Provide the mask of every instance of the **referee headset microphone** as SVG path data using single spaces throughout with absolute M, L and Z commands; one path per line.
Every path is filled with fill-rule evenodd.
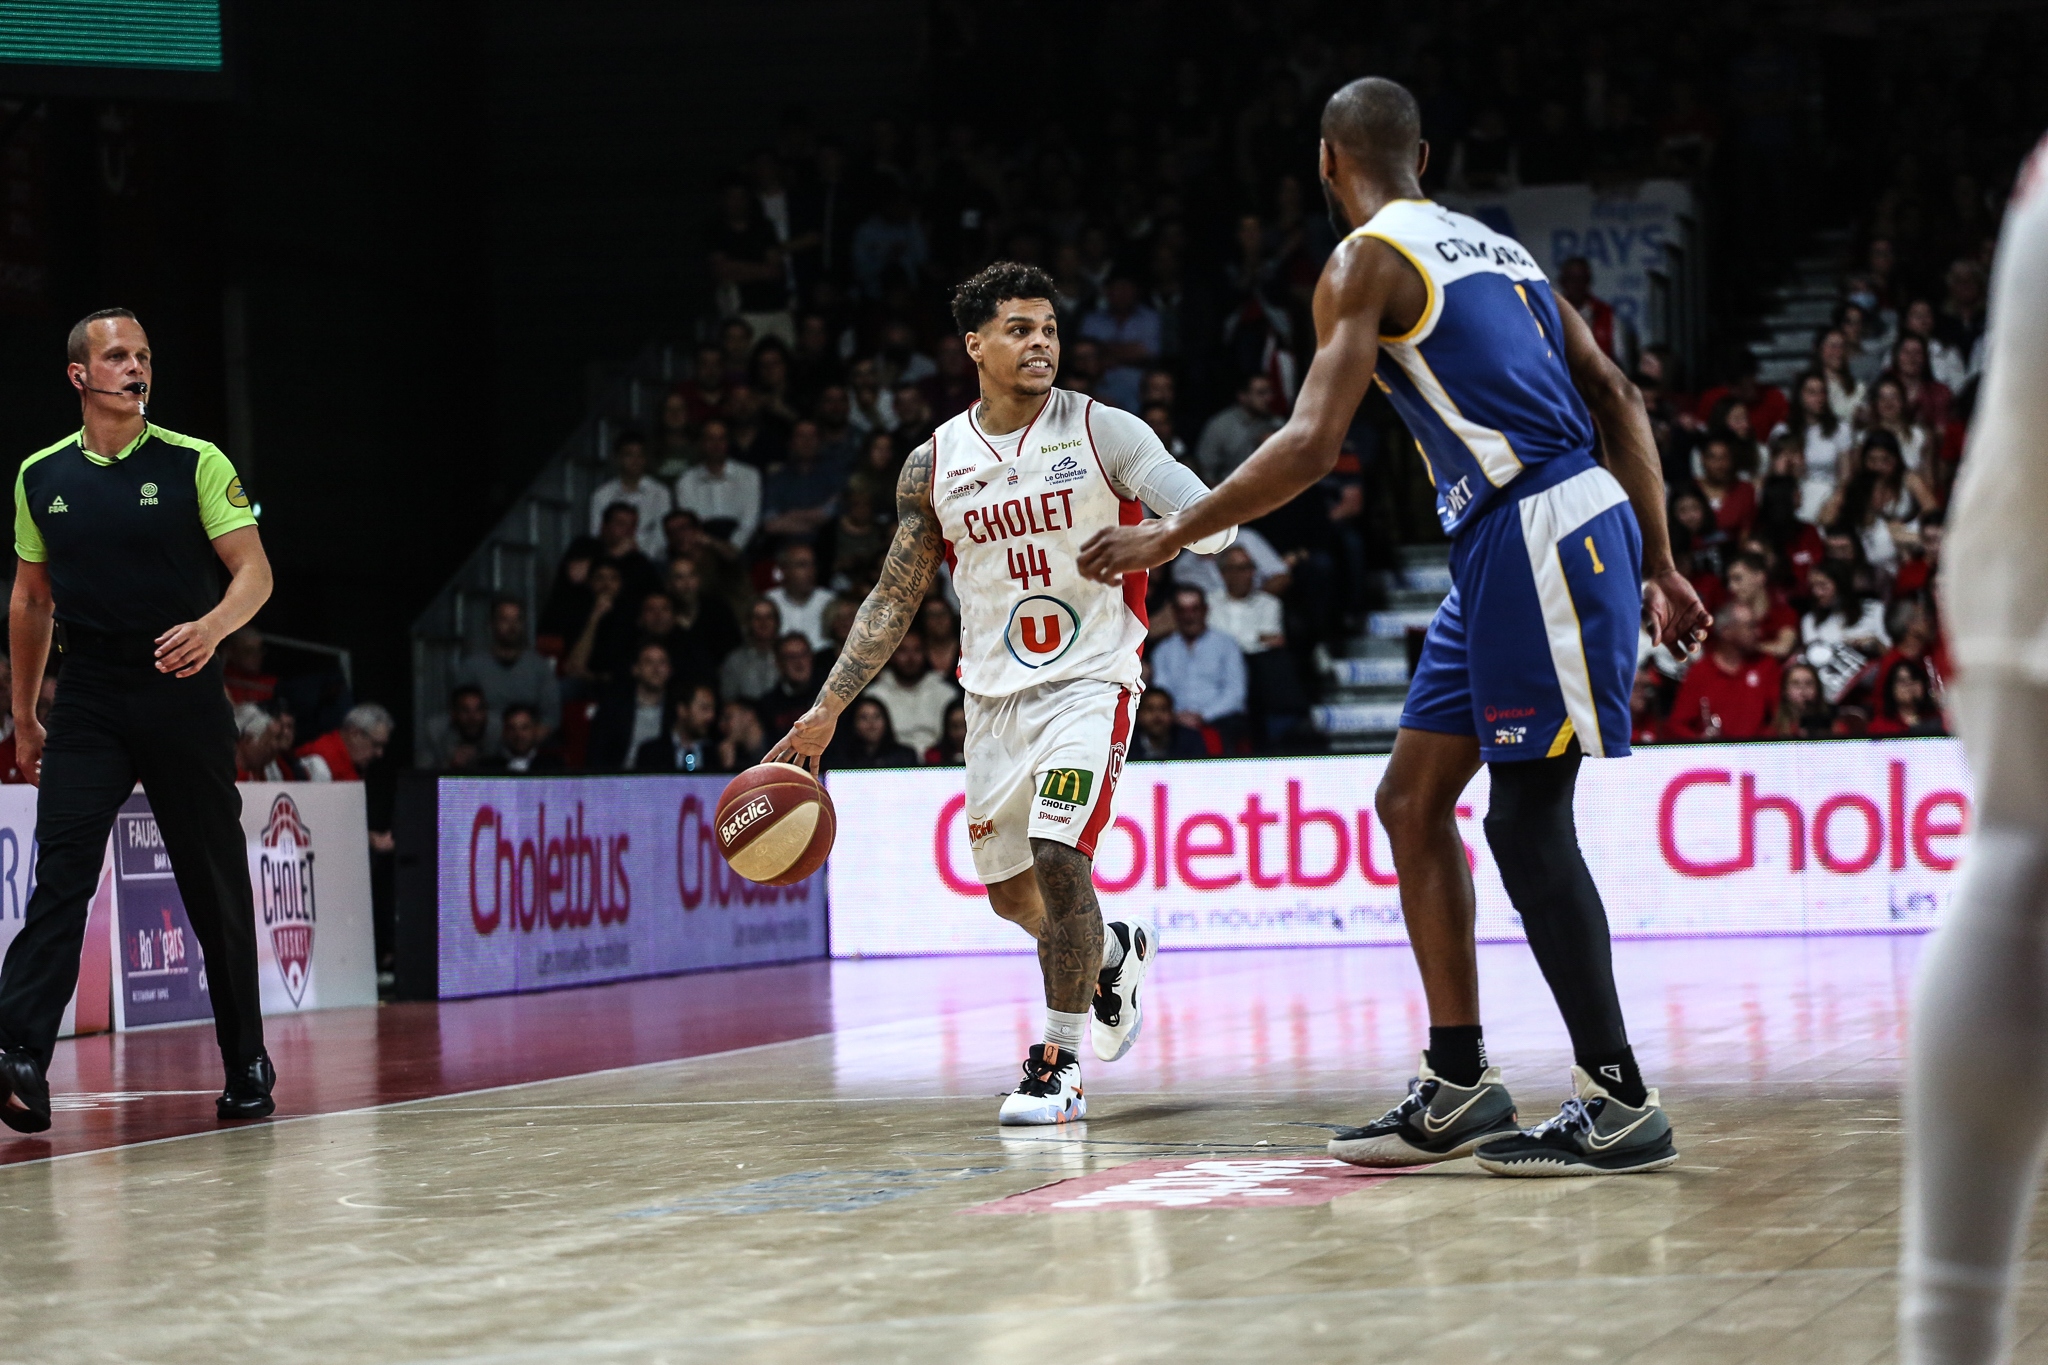
M 146 396 L 150 387 L 147 382 L 138 380 L 113 390 L 101 389 L 87 383 L 81 378 L 76 382 L 86 391 L 113 396 L 128 394 L 137 396 L 139 414 L 147 418 L 147 405 Z

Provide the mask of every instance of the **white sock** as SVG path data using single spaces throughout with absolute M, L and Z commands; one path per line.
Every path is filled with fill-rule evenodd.
M 1120 966 L 1126 954 L 1126 949 L 1123 937 L 1118 934 L 1114 923 L 1104 923 L 1104 947 L 1102 963 L 1102 970 L 1114 970 Z M 1125 932 L 1130 934 L 1130 928 L 1126 925 Z
M 1058 1047 L 1063 1056 L 1078 1057 L 1081 1044 L 1089 1015 L 1085 1012 L 1064 1012 L 1047 1009 L 1044 1041 L 1047 1045 Z
M 1949 916 L 1926 947 L 1914 996 L 1905 1115 L 1906 1157 L 1900 1317 L 1901 1361 L 1906 1365 L 1990 1365 L 2003 1360 L 2013 1266 L 2027 1229 L 2048 1121 L 2048 826 L 2047 784 L 2048 690 L 1983 681 L 1958 687 L 1957 702 L 1977 779 L 1977 823 Z

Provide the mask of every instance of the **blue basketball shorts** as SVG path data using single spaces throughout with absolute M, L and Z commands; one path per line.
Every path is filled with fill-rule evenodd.
M 1403 728 L 1477 737 L 1485 762 L 1561 756 L 1575 737 L 1589 757 L 1621 757 L 1629 754 L 1631 691 L 1641 622 L 1641 532 L 1623 488 L 1605 468 L 1593 465 L 1521 495 L 1504 497 L 1462 530 L 1451 552 L 1453 589 L 1431 622 L 1403 712 Z

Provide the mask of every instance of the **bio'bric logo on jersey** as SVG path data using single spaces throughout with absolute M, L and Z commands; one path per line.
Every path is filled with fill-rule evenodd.
M 1014 606 L 1005 631 L 1006 645 L 1017 662 L 1029 669 L 1043 668 L 1055 662 L 1071 649 L 1079 634 L 1080 620 L 1078 612 L 1064 601 L 1044 594 L 1034 594 L 1023 598 Z

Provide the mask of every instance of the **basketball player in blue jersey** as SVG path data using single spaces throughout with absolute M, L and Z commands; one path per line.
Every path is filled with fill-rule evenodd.
M 1558 307 L 1547 279 L 1519 243 L 1422 198 L 1418 178 L 1428 156 L 1413 95 L 1391 81 L 1367 77 L 1337 91 L 1323 112 L 1320 172 L 1333 212 L 1355 226 L 1326 263 L 1314 300 L 1318 347 L 1289 422 L 1210 495 L 1167 518 L 1098 533 L 1083 549 L 1081 570 L 1103 579 L 1164 563 L 1186 542 L 1274 511 L 1330 472 L 1368 382 L 1381 385 L 1408 426 L 1427 463 L 1452 551 L 1453 590 L 1431 624 L 1376 805 L 1392 844 L 1407 925 L 1431 1012 L 1430 1042 L 1407 1098 L 1372 1124 L 1337 1130 L 1331 1154 L 1362 1166 L 1408 1166 L 1474 1155 L 1485 1170 L 1506 1176 L 1596 1175 L 1659 1169 L 1677 1160 L 1670 1124 L 1631 1055 L 1613 978 L 1606 913 L 1577 843 L 1572 801 L 1581 758 L 1628 754 L 1630 689 L 1640 621 L 1660 641 L 1691 650 L 1710 621 L 1670 554 L 1659 466 L 1641 396 L 1599 348 L 1575 310 Z M 1486 838 L 1573 1041 L 1573 1094 L 1555 1118 L 1524 1132 L 1499 1070 L 1487 1065 L 1480 1026 L 1472 882 L 1456 821 L 1457 800 L 1483 761 L 1492 773 Z

